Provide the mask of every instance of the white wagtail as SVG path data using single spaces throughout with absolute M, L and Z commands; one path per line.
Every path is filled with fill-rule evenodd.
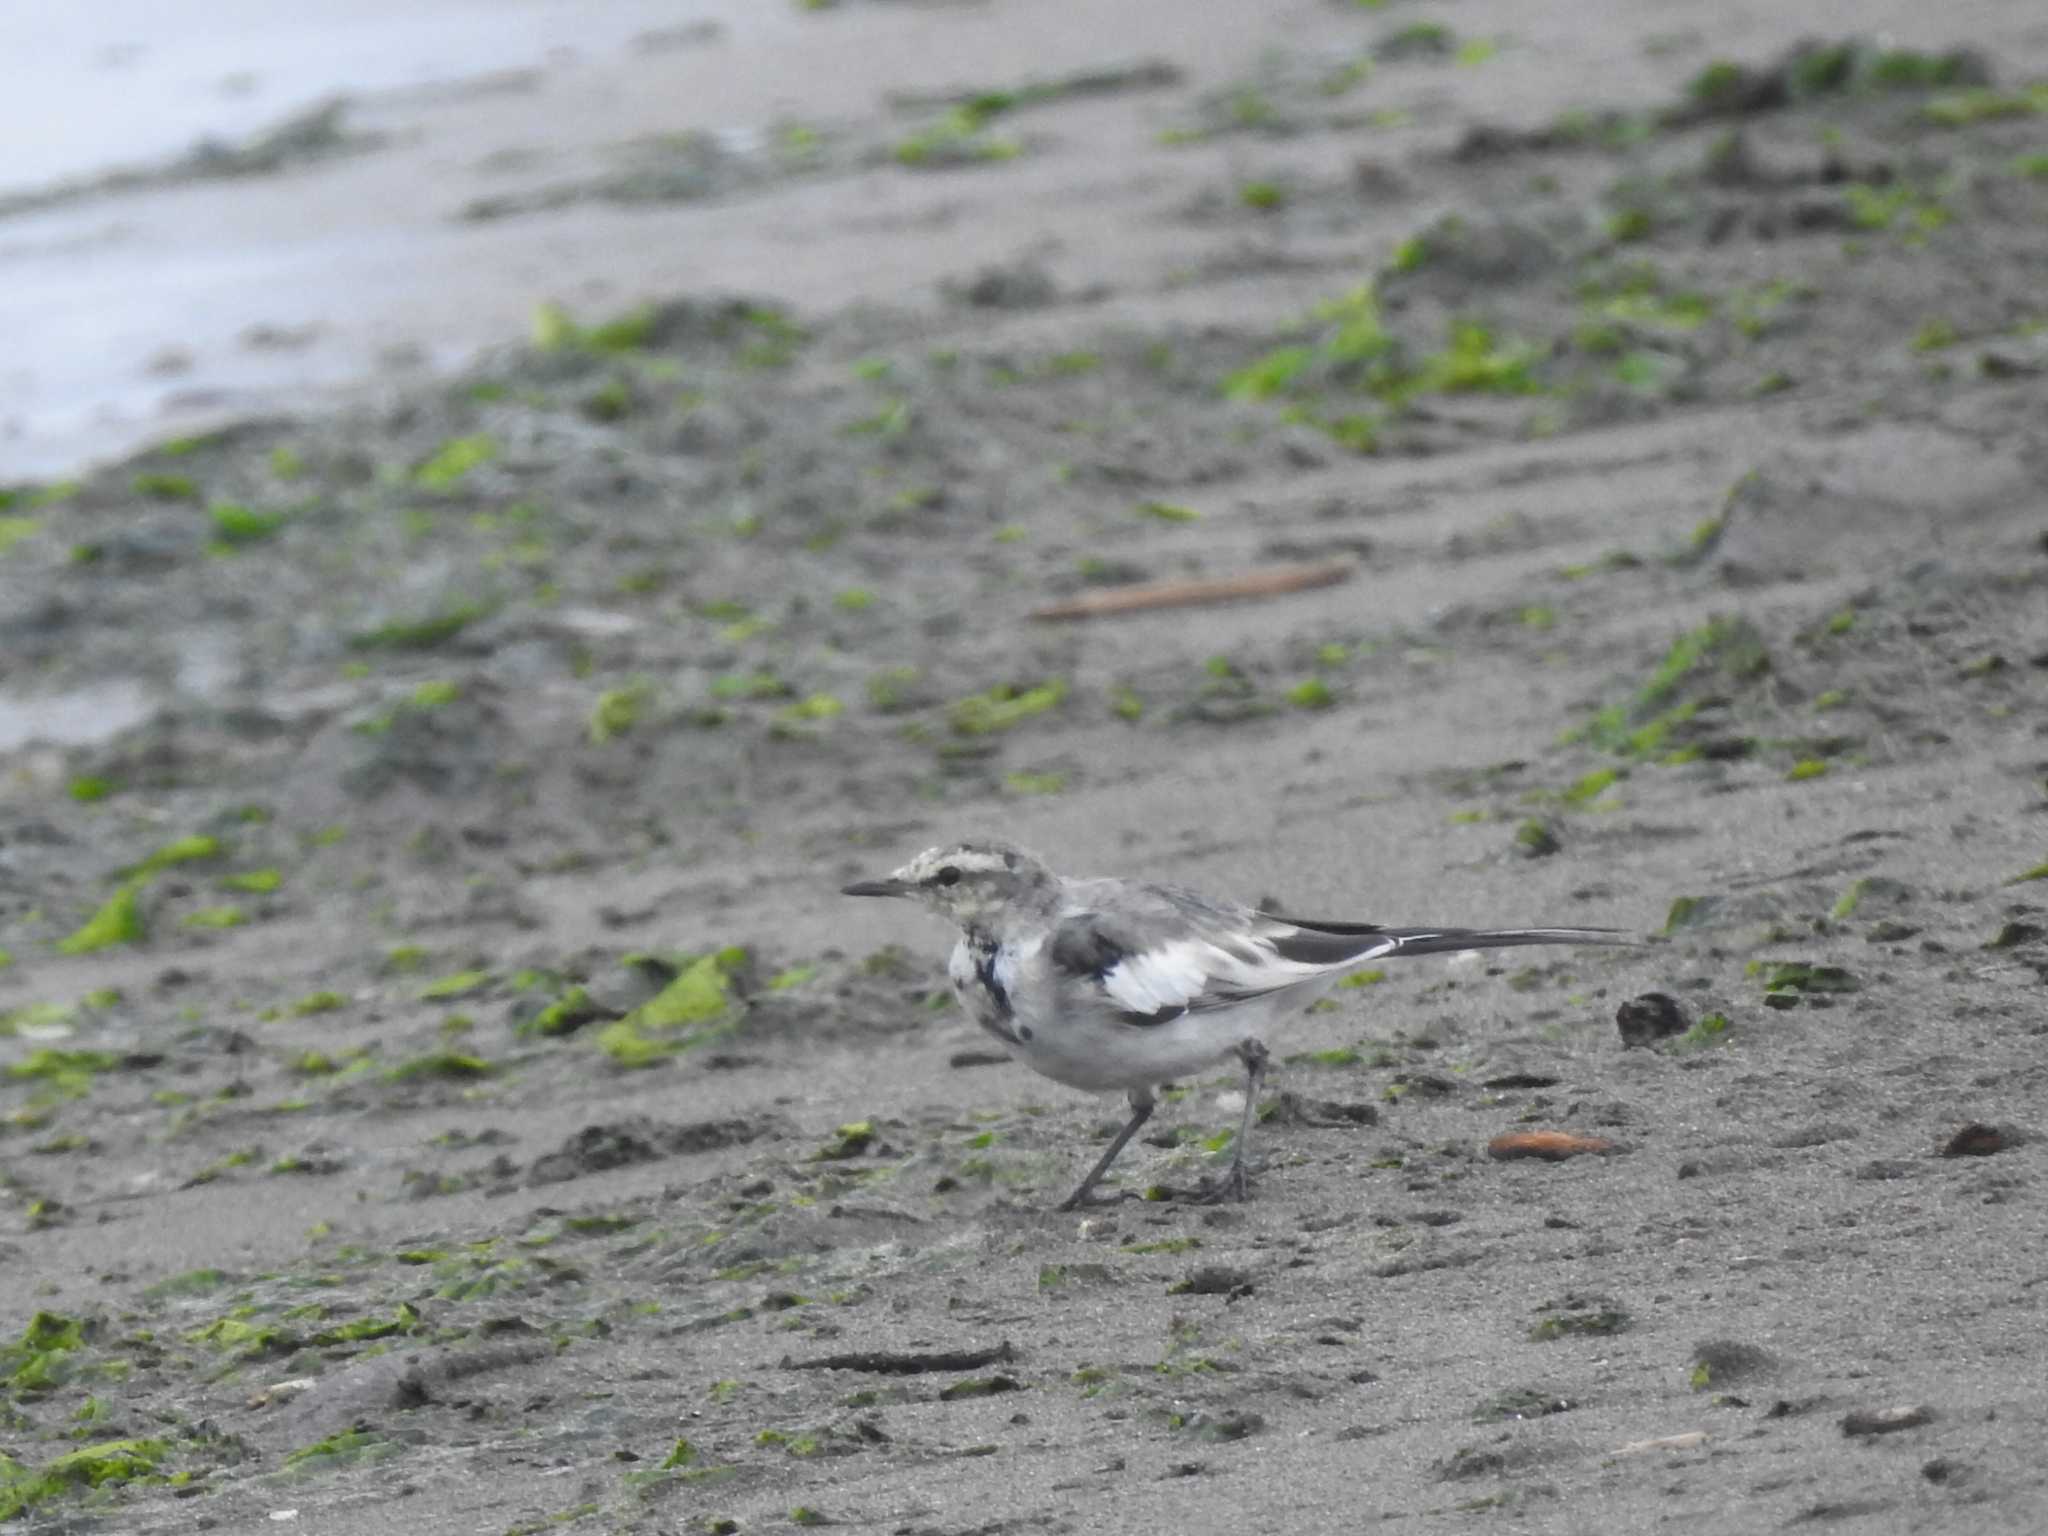
M 1060 1210 L 1080 1207 L 1156 1106 L 1154 1088 L 1235 1055 L 1248 1072 L 1244 1110 L 1229 1171 L 1209 1197 L 1245 1198 L 1247 1145 L 1268 1058 L 1262 1035 L 1274 1022 L 1320 997 L 1346 970 L 1382 957 L 1535 944 L 1622 944 L 1638 942 L 1614 930 L 1552 927 L 1519 929 L 1403 928 L 1290 919 L 1170 886 L 1118 878 L 1064 878 L 1021 849 L 993 841 L 929 849 L 886 878 L 848 885 L 844 895 L 913 897 L 962 931 L 948 964 L 952 988 L 967 1013 L 1027 1066 L 1061 1083 L 1087 1090 L 1125 1089 L 1132 1115 Z

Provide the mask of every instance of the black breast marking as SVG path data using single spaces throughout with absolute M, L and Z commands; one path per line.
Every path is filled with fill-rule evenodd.
M 995 964 L 999 946 L 987 936 L 977 935 L 970 939 L 976 978 L 993 1004 L 999 1018 L 1006 1020 L 1012 1016 L 1013 1010 L 1009 994 L 996 973 Z

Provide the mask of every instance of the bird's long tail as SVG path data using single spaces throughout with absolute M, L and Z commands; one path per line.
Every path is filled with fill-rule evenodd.
M 1619 930 L 1557 927 L 1493 930 L 1439 927 L 1392 928 L 1375 925 L 1327 923 L 1281 918 L 1290 931 L 1272 936 L 1274 947 L 1284 958 L 1310 964 L 1331 965 L 1361 962 L 1377 958 L 1544 944 L 1640 945 L 1642 939 Z

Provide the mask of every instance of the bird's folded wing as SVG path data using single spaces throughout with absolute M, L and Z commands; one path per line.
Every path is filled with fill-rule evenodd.
M 1289 959 L 1276 952 L 1271 944 L 1247 929 L 1189 920 L 1188 915 L 1144 912 L 1128 916 L 1097 911 L 1072 913 L 1059 924 L 1048 950 L 1054 971 L 1071 983 L 1092 987 L 1125 1023 L 1162 1024 L 1187 1012 L 1222 1007 L 1316 979 L 1328 967 Z
M 1333 972 L 1384 957 L 1541 944 L 1628 944 L 1632 937 L 1601 929 L 1549 928 L 1486 930 L 1463 928 L 1403 928 L 1295 919 L 1219 903 L 1176 887 L 1102 881 L 1076 884 L 1092 905 L 1064 916 L 1047 949 L 1055 973 L 1072 985 L 1086 985 L 1127 1024 L 1161 1024 L 1188 1012 L 1223 1007 L 1327 977 Z

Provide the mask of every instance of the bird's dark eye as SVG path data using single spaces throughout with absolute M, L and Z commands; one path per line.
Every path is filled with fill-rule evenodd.
M 935 882 L 943 887 L 958 884 L 962 877 L 961 872 L 956 866 L 945 866 L 938 871 L 935 877 Z

